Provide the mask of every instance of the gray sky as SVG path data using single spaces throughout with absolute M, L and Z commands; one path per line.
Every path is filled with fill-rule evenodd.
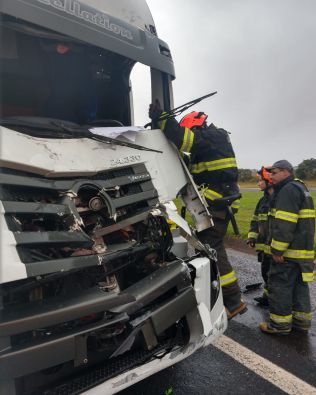
M 316 0 L 147 0 L 155 22 L 159 37 L 168 43 L 172 52 L 177 77 L 173 84 L 174 92 L 175 106 L 215 90 L 219 93 L 198 105 L 195 109 L 208 113 L 209 121 L 230 131 L 239 166 L 243 168 L 258 168 L 263 164 L 270 164 L 279 159 L 285 158 L 296 165 L 304 159 L 316 157 Z

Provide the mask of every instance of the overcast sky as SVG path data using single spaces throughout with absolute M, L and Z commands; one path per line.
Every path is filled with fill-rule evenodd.
M 239 166 L 243 168 L 258 168 L 263 164 L 270 164 L 279 159 L 286 158 L 296 165 L 304 159 L 316 157 L 316 0 L 147 0 L 155 22 L 159 37 L 168 43 L 172 52 L 176 73 L 176 79 L 173 83 L 175 106 L 217 89 L 218 94 L 200 104 L 194 109 L 206 112 L 211 122 L 230 131 Z

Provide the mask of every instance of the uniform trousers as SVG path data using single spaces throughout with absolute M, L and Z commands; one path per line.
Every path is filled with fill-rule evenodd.
M 311 309 L 310 296 L 308 283 L 303 281 L 301 269 L 299 263 L 287 260 L 282 263 L 276 263 L 272 261 L 268 277 L 269 291 L 269 297 L 270 321 L 271 325 L 280 329 L 288 329 L 294 327 L 307 330 L 310 328 L 312 316 Z
M 214 226 L 199 233 L 198 236 L 201 241 L 205 244 L 209 244 L 210 247 L 216 250 L 217 254 L 217 263 L 220 275 L 220 280 L 223 293 L 224 304 L 230 312 L 241 304 L 240 288 L 238 284 L 237 277 L 228 259 L 224 244 L 224 238 L 226 234 L 229 220 L 225 212 L 222 212 L 222 218 L 213 215 Z

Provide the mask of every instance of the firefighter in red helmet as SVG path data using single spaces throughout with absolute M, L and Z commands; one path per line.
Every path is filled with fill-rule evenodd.
M 273 193 L 272 180 L 271 175 L 263 165 L 257 173 L 258 179 L 258 185 L 263 194 L 263 195 L 259 200 L 257 204 L 250 224 L 250 228 L 248 234 L 247 244 L 252 248 L 256 249 L 258 257 L 258 260 L 261 264 L 261 272 L 264 283 L 263 296 L 255 297 L 254 299 L 259 305 L 267 307 L 269 305 L 268 298 L 269 289 L 268 286 L 268 274 L 271 262 L 271 252 L 265 247 L 268 240 L 268 216 L 270 209 L 271 198 Z
M 214 227 L 204 230 L 198 234 L 200 240 L 216 250 L 220 275 L 220 280 L 223 292 L 224 302 L 229 320 L 238 314 L 242 314 L 247 310 L 246 305 L 241 298 L 241 294 L 236 275 L 228 259 L 223 240 L 230 220 L 227 209 L 237 211 L 239 204 L 238 172 L 235 155 L 230 140 L 228 132 L 223 129 L 217 127 L 213 124 L 207 125 L 206 121 L 208 116 L 202 112 L 192 112 L 184 117 L 179 124 L 173 117 L 162 120 L 163 114 L 158 101 L 149 106 L 149 116 L 152 120 L 152 125 L 159 128 L 165 133 L 166 137 L 176 145 L 180 152 L 189 154 L 190 160 L 190 171 L 196 184 L 200 187 L 208 203 L 214 222 Z

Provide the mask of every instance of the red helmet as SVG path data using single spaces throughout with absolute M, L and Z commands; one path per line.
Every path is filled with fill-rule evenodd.
M 183 117 L 180 122 L 180 126 L 185 127 L 191 128 L 199 126 L 201 126 L 205 123 L 208 116 L 205 113 L 201 112 L 191 112 Z
M 271 175 L 266 169 L 263 165 L 260 170 L 257 171 L 257 175 L 262 177 L 261 178 L 265 181 L 266 181 L 267 184 L 272 184 L 272 180 Z

